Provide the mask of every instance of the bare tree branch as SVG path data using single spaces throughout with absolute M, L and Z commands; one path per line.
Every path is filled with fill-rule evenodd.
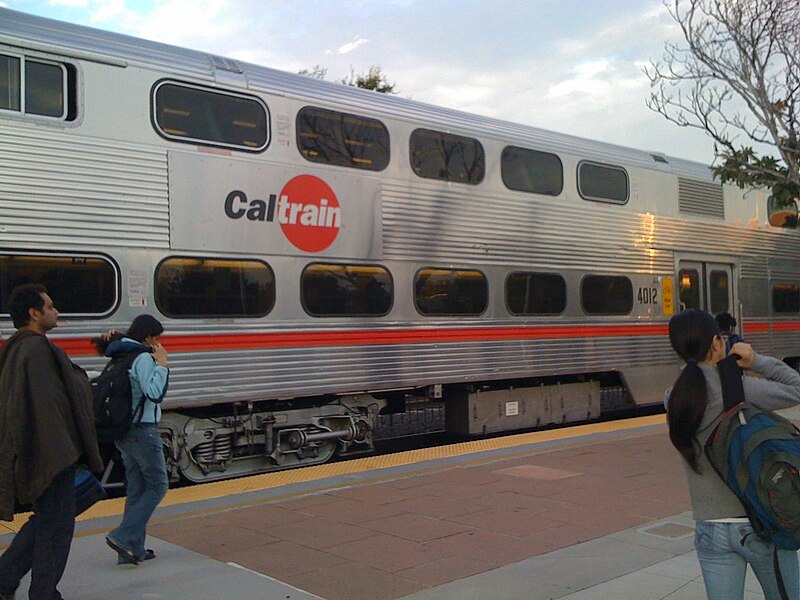
M 665 0 L 665 6 L 681 31 L 685 44 L 665 43 L 662 61 L 652 61 L 645 71 L 651 83 L 652 92 L 647 102 L 648 107 L 680 126 L 702 129 L 714 140 L 718 162 L 713 171 L 724 181 L 731 181 L 740 185 L 768 186 L 783 196 L 800 193 L 800 133 L 797 120 L 800 98 L 800 0 Z M 775 148 L 777 159 L 770 156 L 759 157 L 751 148 L 759 143 Z

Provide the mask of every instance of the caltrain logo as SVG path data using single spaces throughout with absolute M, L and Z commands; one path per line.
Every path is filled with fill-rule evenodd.
M 288 181 L 279 194 L 270 194 L 268 200 L 251 199 L 241 190 L 230 191 L 225 200 L 224 208 L 226 216 L 234 220 L 244 218 L 250 221 L 273 222 L 277 220 L 285 236 L 295 247 L 306 252 L 319 252 L 329 247 L 335 240 L 340 230 L 341 210 L 338 199 L 329 185 L 317 177 L 310 175 L 300 175 Z

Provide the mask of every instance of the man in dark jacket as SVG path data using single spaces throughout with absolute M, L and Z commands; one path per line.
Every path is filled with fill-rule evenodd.
M 31 571 L 30 600 L 63 600 L 57 588 L 67 561 L 74 530 L 75 516 L 74 476 L 76 463 L 83 460 L 92 471 L 102 471 L 94 426 L 90 386 L 84 371 L 72 363 L 63 351 L 50 343 L 45 334 L 57 324 L 58 312 L 43 285 L 29 284 L 14 289 L 9 297 L 9 311 L 17 331 L 0 349 L 0 520 L 13 520 L 15 501 L 32 506 L 33 514 L 16 535 L 8 549 L 0 557 L 0 600 L 12 599 L 22 577 Z

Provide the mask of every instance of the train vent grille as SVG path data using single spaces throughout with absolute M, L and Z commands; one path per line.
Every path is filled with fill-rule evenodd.
M 679 201 L 679 211 L 683 214 L 691 214 L 723 219 L 725 218 L 722 186 L 718 184 L 695 180 L 681 177 L 678 181 Z

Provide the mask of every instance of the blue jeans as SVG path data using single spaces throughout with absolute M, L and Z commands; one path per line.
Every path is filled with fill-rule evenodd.
M 130 550 L 142 561 L 146 554 L 145 543 L 147 523 L 155 509 L 167 492 L 168 481 L 165 461 L 161 439 L 154 424 L 134 424 L 124 437 L 114 442 L 123 458 L 127 485 L 126 500 L 122 523 L 107 536 L 119 545 Z
M 773 544 L 764 541 L 755 534 L 749 523 L 722 523 L 706 521 L 697 521 L 694 542 L 703 575 L 708 600 L 734 600 L 743 598 L 747 564 L 750 564 L 760 583 L 766 600 L 781 600 L 778 589 L 776 574 L 774 569 Z M 800 576 L 798 572 L 798 556 L 796 551 L 786 550 L 778 550 L 778 556 L 780 571 L 789 600 L 800 600 Z
M 27 572 L 31 572 L 29 600 L 63 600 L 57 588 L 66 566 L 74 531 L 75 515 L 74 467 L 70 466 L 55 476 L 49 486 L 32 504 L 33 514 L 16 535 L 8 549 L 0 557 L 0 594 L 11 597 Z

